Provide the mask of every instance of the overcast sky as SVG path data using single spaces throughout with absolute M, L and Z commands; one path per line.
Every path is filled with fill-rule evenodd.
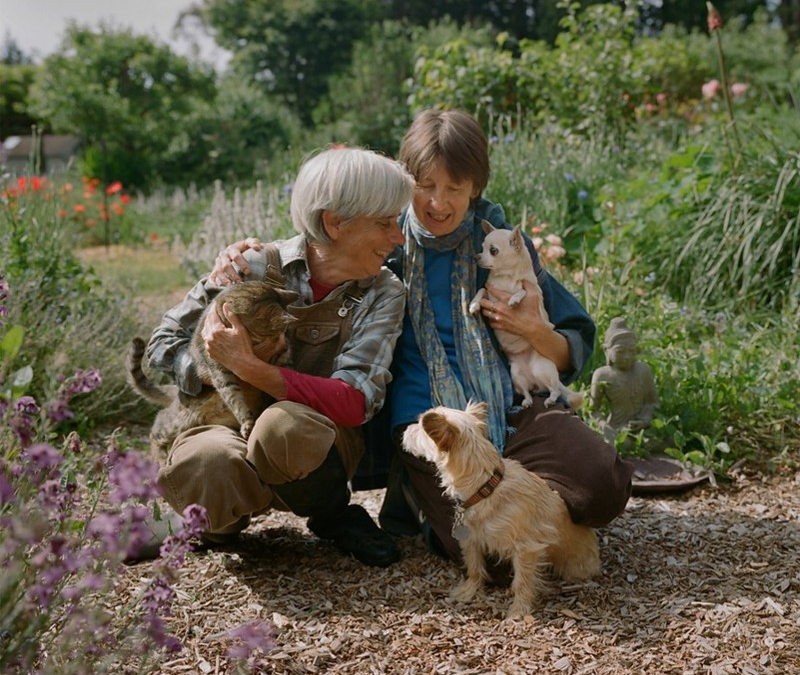
M 187 54 L 189 49 L 187 41 L 172 38 L 171 33 L 180 13 L 192 6 L 192 0 L 0 0 L 0 42 L 5 42 L 6 35 L 10 35 L 25 54 L 33 57 L 37 62 L 55 50 L 63 37 L 68 20 L 73 19 L 82 24 L 96 28 L 102 20 L 118 27 L 128 27 L 138 34 L 156 35 L 159 40 L 169 43 L 177 53 Z M 215 61 L 210 44 L 206 42 L 201 50 L 205 59 Z

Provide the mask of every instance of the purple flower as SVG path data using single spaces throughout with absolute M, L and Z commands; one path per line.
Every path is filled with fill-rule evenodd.
M 575 182 L 575 176 L 570 172 L 565 172 L 563 175 L 565 179 L 569 182 Z
M 167 632 L 164 622 L 158 614 L 150 612 L 146 618 L 148 625 L 147 632 L 156 645 L 168 652 L 172 653 L 177 652 L 182 650 L 183 646 L 177 638 Z
M 169 616 L 170 605 L 176 595 L 175 591 L 162 576 L 157 576 L 150 581 L 152 582 L 144 594 L 142 604 L 144 608 L 151 612 L 162 612 Z
M 125 553 L 127 548 L 121 540 L 121 536 L 124 531 L 122 520 L 119 514 L 103 512 L 95 515 L 88 524 L 86 530 L 87 535 L 99 541 L 103 547 L 102 552 L 114 554 Z
M 68 399 L 75 395 L 83 393 L 89 393 L 97 389 L 102 383 L 100 371 L 96 369 L 90 369 L 86 371 L 80 370 L 76 371 L 71 380 L 69 380 L 64 392 Z
M 586 190 L 582 189 L 577 193 L 577 195 L 580 200 L 584 200 L 588 197 L 588 193 Z
M 46 414 L 49 419 L 56 423 L 59 423 L 74 417 L 74 413 L 67 407 L 67 400 L 63 398 L 57 398 L 50 401 L 46 404 Z
M 35 471 L 45 471 L 60 466 L 64 459 L 60 452 L 48 444 L 40 443 L 26 448 L 22 454 L 23 458 L 30 464 L 29 468 Z
M 59 520 L 63 520 L 67 515 L 68 510 L 74 499 L 75 484 L 62 486 L 61 480 L 50 479 L 43 482 L 39 489 L 39 494 L 42 505 L 50 512 L 57 515 Z
M 36 415 L 41 411 L 34 398 L 28 395 L 23 395 L 16 400 L 15 405 L 15 410 L 17 414 L 27 416 L 32 416 Z
M 240 660 L 248 659 L 256 652 L 268 652 L 275 648 L 276 644 L 273 627 L 267 622 L 260 619 L 255 619 L 247 623 L 227 631 L 226 637 L 239 642 L 229 647 L 228 654 L 230 658 Z
M 205 507 L 198 504 L 191 504 L 182 512 L 183 522 L 183 529 L 191 537 L 198 537 L 209 527 L 209 523 Z
M 153 499 L 160 495 L 157 485 L 158 465 L 137 451 L 120 452 L 114 451 L 107 456 L 112 464 L 108 476 L 112 489 L 109 497 L 112 503 L 120 504 L 130 499 Z
M 72 455 L 81 455 L 83 448 L 83 443 L 81 438 L 76 432 L 72 431 L 68 436 L 65 443 L 66 452 Z

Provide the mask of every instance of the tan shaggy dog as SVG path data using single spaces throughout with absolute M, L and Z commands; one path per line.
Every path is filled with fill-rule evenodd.
M 442 407 L 434 408 L 422 414 L 417 423 L 409 426 L 404 433 L 403 444 L 406 451 L 436 464 L 445 493 L 458 505 L 453 533 L 460 543 L 466 565 L 467 579 L 450 593 L 454 600 L 468 601 L 474 598 L 488 578 L 484 557 L 490 553 L 513 563 L 513 602 L 507 614 L 508 618 L 523 616 L 531 611 L 542 585 L 542 568 L 549 562 L 557 575 L 568 581 L 584 580 L 601 572 L 598 541 L 593 528 L 573 524 L 562 499 L 540 478 L 527 470 L 517 460 L 501 458 L 487 436 L 486 404 L 470 402 L 465 411 Z

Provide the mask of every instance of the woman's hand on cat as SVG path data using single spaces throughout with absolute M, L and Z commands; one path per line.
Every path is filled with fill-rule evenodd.
M 218 286 L 224 286 L 242 281 L 242 276 L 250 274 L 250 268 L 242 254 L 248 249 L 261 250 L 261 243 L 258 238 L 250 237 L 229 245 L 217 255 L 214 266 L 209 276 L 210 280 Z
M 250 340 L 248 333 L 236 315 L 229 311 L 227 303 L 223 307 L 223 311 L 231 327 L 226 326 L 215 312 L 209 313 L 204 324 L 202 335 L 209 357 L 218 362 L 233 372 L 237 372 L 232 366 L 249 357 L 254 357 Z

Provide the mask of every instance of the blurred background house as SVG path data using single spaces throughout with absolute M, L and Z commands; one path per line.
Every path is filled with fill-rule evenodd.
M 62 173 L 77 159 L 81 142 L 78 137 L 70 135 L 27 135 L 25 136 L 9 136 L 4 140 L 0 149 L 0 167 L 13 174 L 23 174 L 28 173 L 40 175 L 45 174 L 51 175 Z

